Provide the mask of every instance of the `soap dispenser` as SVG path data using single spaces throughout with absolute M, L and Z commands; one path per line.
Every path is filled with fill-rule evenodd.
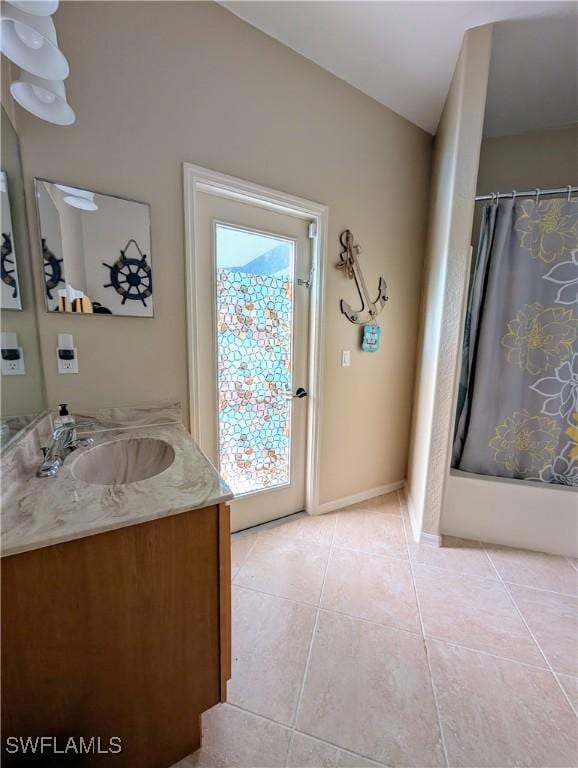
M 64 404 L 59 404 L 59 411 L 58 415 L 54 420 L 54 429 L 66 425 L 73 425 L 75 422 L 74 418 L 69 412 L 67 404 L 63 403 Z M 71 440 L 75 440 L 76 436 L 74 432 L 71 436 Z

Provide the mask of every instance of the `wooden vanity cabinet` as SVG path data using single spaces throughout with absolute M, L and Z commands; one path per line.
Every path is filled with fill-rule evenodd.
M 107 749 L 112 736 L 123 740 L 120 754 L 90 754 L 70 764 L 86 766 L 111 764 L 133 768 L 166 768 L 201 746 L 200 713 L 225 699 L 231 661 L 230 628 L 230 508 L 220 504 L 2 558 L 2 765 L 30 764 L 19 755 L 10 756 L 4 747 L 8 736 L 57 736 L 60 747 L 68 736 L 100 737 L 100 749 Z M 35 763 L 45 765 L 69 765 L 71 753 L 64 759 Z

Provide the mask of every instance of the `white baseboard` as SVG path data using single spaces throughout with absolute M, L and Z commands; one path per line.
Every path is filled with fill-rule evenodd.
M 409 516 L 413 537 L 416 543 L 437 547 L 441 547 L 441 535 L 428 533 L 421 531 L 417 522 L 415 509 L 406 483 L 406 498 Z
M 405 480 L 401 480 L 357 493 L 350 496 L 344 497 L 320 504 L 317 510 L 314 514 L 323 514 L 341 509 L 349 506 L 358 503 L 398 490 L 405 486 Z

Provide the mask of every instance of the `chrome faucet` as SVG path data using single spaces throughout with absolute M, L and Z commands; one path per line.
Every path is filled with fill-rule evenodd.
M 91 437 L 74 438 L 76 429 L 93 426 L 92 422 L 81 422 L 77 423 L 71 422 L 57 427 L 53 430 L 50 443 L 48 447 L 43 449 L 44 459 L 37 472 L 37 477 L 48 477 L 56 475 L 62 466 L 67 455 L 71 452 L 81 447 L 91 445 L 95 440 Z

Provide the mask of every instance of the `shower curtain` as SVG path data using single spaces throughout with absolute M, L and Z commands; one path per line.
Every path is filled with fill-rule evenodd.
M 578 487 L 578 201 L 563 200 L 508 199 L 484 208 L 478 249 L 470 283 L 452 464 L 454 468 L 484 475 L 523 479 Z

